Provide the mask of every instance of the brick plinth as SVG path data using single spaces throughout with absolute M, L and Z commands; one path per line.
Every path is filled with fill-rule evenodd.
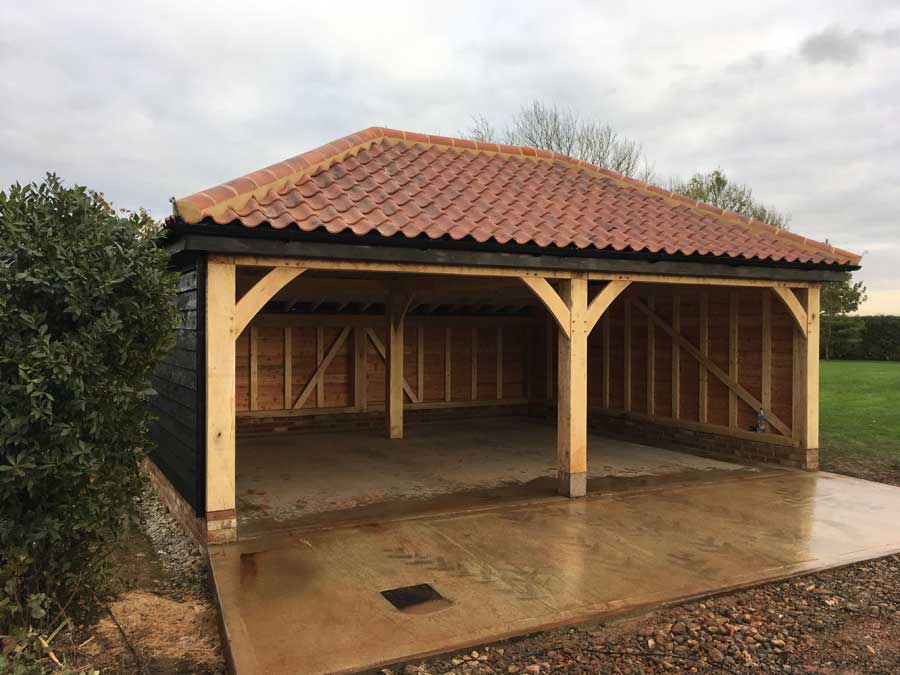
M 193 509 L 159 469 L 149 458 L 143 462 L 142 470 L 149 476 L 150 482 L 161 501 L 176 520 L 183 528 L 197 545 L 202 549 L 206 547 L 207 540 L 205 519 L 196 515 Z
M 645 419 L 635 420 L 622 415 L 606 415 L 593 410 L 589 416 L 589 428 L 602 435 L 629 441 L 662 447 L 720 459 L 773 464 L 812 471 L 819 470 L 819 449 L 807 449 L 704 431 L 660 424 Z M 545 404 L 532 404 L 529 411 L 532 416 L 551 420 L 555 414 L 554 406 Z
M 307 432 L 312 433 L 359 430 L 370 430 L 379 431 L 384 429 L 385 421 L 383 409 L 357 413 L 322 413 L 313 415 L 291 416 L 237 416 L 237 431 L 239 435 L 276 432 Z M 461 407 L 438 407 L 403 411 L 406 424 L 449 419 L 466 419 L 507 415 L 526 415 L 528 411 L 528 404 Z

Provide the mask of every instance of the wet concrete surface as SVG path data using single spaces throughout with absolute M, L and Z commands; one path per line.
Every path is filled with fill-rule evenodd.
M 854 562 L 900 551 L 900 488 L 831 474 L 784 471 L 726 475 L 719 473 L 707 480 L 567 500 L 562 498 L 370 524 L 285 533 L 210 549 L 212 568 L 230 648 L 238 673 L 312 673 L 353 672 L 543 629 Z M 398 611 L 380 594 L 384 590 L 429 583 L 447 602 L 429 612 Z
M 424 423 L 410 427 L 404 440 L 390 440 L 377 432 L 355 432 L 308 434 L 276 434 L 239 438 L 237 449 L 237 503 L 239 536 L 246 538 L 299 527 L 355 523 L 411 515 L 423 515 L 521 500 L 532 501 L 556 496 L 556 430 L 550 425 L 519 417 Z M 718 473 L 757 471 L 750 467 L 590 434 L 588 490 L 610 492 L 657 484 L 661 481 L 689 481 L 709 478 Z

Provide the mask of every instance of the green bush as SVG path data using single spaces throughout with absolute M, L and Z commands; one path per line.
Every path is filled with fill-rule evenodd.
M 173 332 L 175 279 L 167 270 L 167 255 L 156 245 L 152 221 L 146 213 L 116 213 L 99 194 L 81 187 L 67 188 L 50 174 L 42 184 L 14 185 L 0 195 L 0 324 L 3 336 L 0 352 L 0 634 L 20 636 L 53 622 L 91 598 L 103 571 L 107 553 L 119 530 L 135 515 L 136 499 L 143 484 L 139 468 L 148 420 L 149 375 L 169 347 Z

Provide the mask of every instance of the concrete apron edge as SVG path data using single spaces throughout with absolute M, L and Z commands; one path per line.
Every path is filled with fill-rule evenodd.
M 554 620 L 525 625 L 508 631 L 501 631 L 470 640 L 463 640 L 435 650 L 428 650 L 407 655 L 398 655 L 376 662 L 334 671 L 307 672 L 303 675 L 346 675 L 377 670 L 385 667 L 414 662 L 444 654 L 449 654 L 479 646 L 569 626 L 591 625 L 601 620 L 614 620 L 641 616 L 657 609 L 672 607 L 691 601 L 715 597 L 804 575 L 839 569 L 858 563 L 900 554 L 900 546 L 894 545 L 860 550 L 845 554 L 835 561 L 824 565 L 795 564 L 777 573 L 751 579 L 743 579 L 736 583 L 697 593 L 685 593 L 675 597 L 661 593 L 653 595 L 638 604 L 628 605 L 627 599 L 565 614 Z M 237 627 L 229 626 L 225 620 L 215 581 L 215 570 L 211 567 L 211 579 L 219 615 L 219 626 L 230 671 L 236 675 L 254 675 L 261 672 L 254 653 L 237 655 L 233 653 L 230 635 L 233 629 L 242 630 L 244 626 Z

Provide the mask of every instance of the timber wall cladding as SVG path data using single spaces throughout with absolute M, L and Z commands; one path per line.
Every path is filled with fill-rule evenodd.
M 236 341 L 236 410 L 242 415 L 269 411 L 293 411 L 299 414 L 331 409 L 366 409 L 370 404 L 383 405 L 385 389 L 384 342 L 386 337 L 383 317 L 348 317 L 258 315 Z M 404 333 L 404 400 L 406 404 L 443 405 L 520 401 L 526 397 L 526 349 L 532 322 L 515 318 L 456 317 L 452 318 L 407 316 Z M 366 373 L 358 382 L 356 372 Z
M 655 286 L 635 283 L 614 302 L 588 338 L 588 398 L 591 411 L 690 427 L 718 428 L 748 432 L 757 426 L 758 408 L 750 404 L 755 400 L 771 413 L 766 435 L 759 434 L 760 442 L 775 435 L 790 438 L 792 432 L 794 324 L 788 311 L 770 289 L 681 286 Z M 531 386 L 537 398 L 555 399 L 557 332 L 553 324 L 542 324 L 532 347 L 535 355 Z M 714 369 L 743 389 L 743 396 L 716 375 Z M 697 354 L 710 361 L 702 366 Z
M 205 483 L 204 422 L 202 417 L 204 372 L 203 347 L 204 342 L 203 261 L 199 260 L 181 270 L 177 288 L 176 303 L 178 310 L 175 349 L 159 364 L 152 377 L 152 384 L 156 393 L 149 402 L 154 418 L 148 430 L 152 444 L 149 455 L 157 468 L 198 514 L 205 512 Z

